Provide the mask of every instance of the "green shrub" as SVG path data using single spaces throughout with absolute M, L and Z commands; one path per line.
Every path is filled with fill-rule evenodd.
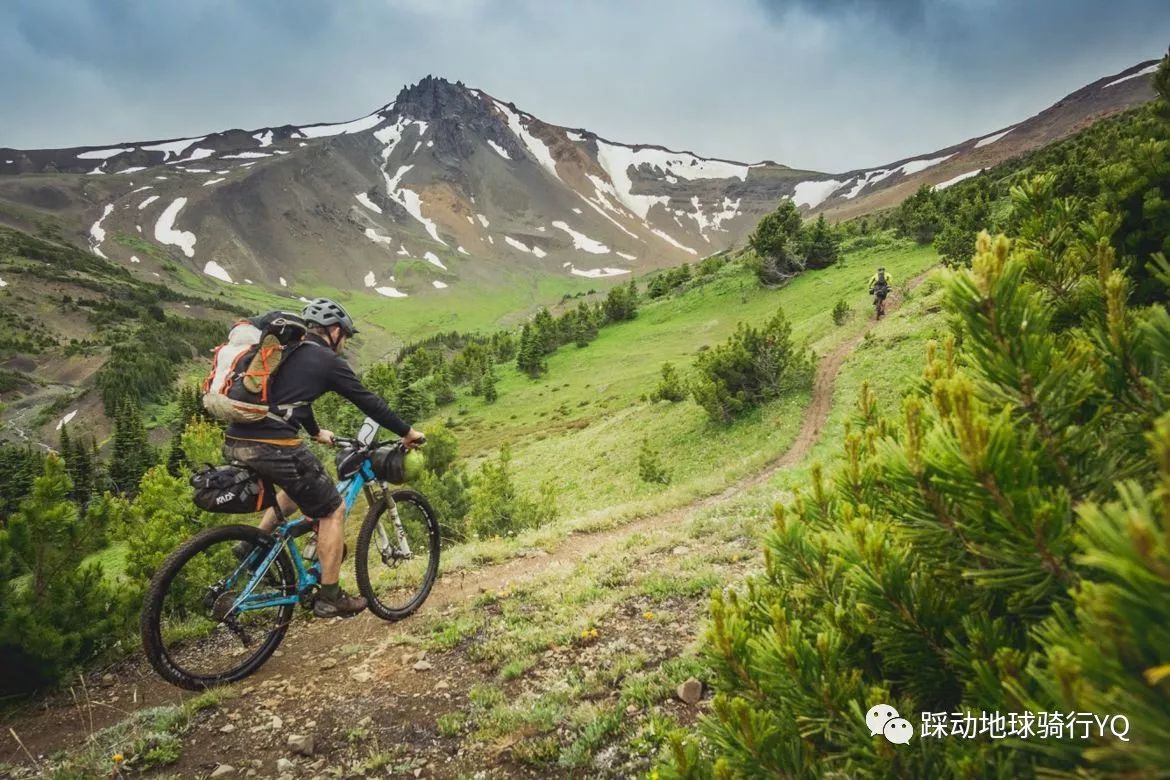
M 652 447 L 647 439 L 643 439 L 638 457 L 639 478 L 644 482 L 666 485 L 670 483 L 670 476 L 662 464 L 658 451 Z
M 811 380 L 811 360 L 806 350 L 794 346 L 791 339 L 791 326 L 780 309 L 760 330 L 743 322 L 726 342 L 701 353 L 696 362 L 697 378 L 692 385 L 691 392 L 696 402 L 705 409 L 713 421 L 727 423 L 743 412 L 778 397 L 789 389 L 805 385 Z
M 833 322 L 838 326 L 844 325 L 851 317 L 853 313 L 852 309 L 844 299 L 840 299 L 834 306 L 831 312 Z
M 667 362 L 662 365 L 660 382 L 650 396 L 651 401 L 667 401 L 672 403 L 684 400 L 686 396 L 686 389 L 678 373 L 671 362 Z
M 523 529 L 538 526 L 555 519 L 557 513 L 554 490 L 550 482 L 542 484 L 538 495 L 534 498 L 522 494 L 513 483 L 510 448 L 505 444 L 495 461 L 485 461 L 472 481 L 469 517 L 469 529 L 479 537 L 511 535 Z

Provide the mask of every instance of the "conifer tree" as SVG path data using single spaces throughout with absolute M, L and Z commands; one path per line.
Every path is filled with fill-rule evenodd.
M 449 370 L 446 366 L 442 366 L 435 371 L 431 387 L 434 398 L 435 404 L 441 406 L 451 403 L 455 400 L 455 393 L 452 384 Z
M 182 475 L 187 462 L 187 457 L 183 447 L 183 433 L 185 426 L 176 426 L 172 435 L 166 465 L 167 472 L 172 476 L 177 477 Z
M 493 366 L 489 365 L 482 375 L 482 395 L 487 403 L 494 403 L 498 397 L 498 393 L 496 387 L 496 378 Z
M 547 364 L 545 360 L 542 343 L 530 324 L 525 324 L 522 331 L 519 350 L 517 357 L 517 365 L 518 369 L 532 378 L 538 377 L 547 370 Z
M 35 480 L 30 494 L 0 533 L 0 575 L 9 576 L 13 570 L 27 572 L 27 584 L 20 588 L 6 588 L 0 598 L 0 657 L 5 658 L 5 674 L 0 677 L 0 693 L 8 695 L 59 680 L 73 664 L 91 658 L 103 645 L 119 639 L 118 603 L 105 584 L 99 566 L 83 566 L 81 561 L 91 547 L 90 526 L 79 521 L 77 508 L 68 496 L 73 488 L 62 460 L 54 454 L 44 460 L 44 473 Z
M 1105 225 L 1117 222 L 1102 215 L 1079 227 L 1072 242 L 1037 225 L 1014 243 L 981 235 L 971 268 L 947 272 L 944 285 L 956 337 L 928 350 L 922 380 L 888 418 L 864 387 L 830 480 L 815 466 L 808 491 L 774 510 L 774 524 L 764 543 L 764 571 L 740 589 L 713 592 L 708 651 L 717 693 L 700 741 L 676 739 L 663 777 L 816 776 L 828 765 L 843 776 L 1028 777 L 1047 772 L 1089 777 L 1158 776 L 1170 763 L 1170 703 L 1165 638 L 1170 619 L 1170 340 L 1170 316 L 1164 304 L 1132 308 L 1133 284 L 1117 264 Z M 1007 749 L 994 739 L 922 739 L 918 713 L 1124 713 L 1131 719 L 1129 739 L 1023 739 Z M 876 703 L 889 703 L 916 726 L 912 751 L 870 736 L 862 714 Z M 1055 313 L 1053 279 L 1069 262 L 1084 269 L 1076 316 Z
M 126 398 L 120 404 L 116 413 L 112 452 L 108 475 L 119 493 L 126 495 L 134 495 L 142 476 L 153 463 L 155 458 L 153 448 L 149 445 L 138 404 L 130 398 Z
M 805 250 L 805 267 L 813 269 L 818 269 L 827 267 L 837 262 L 839 255 L 839 242 L 822 213 L 808 232 Z

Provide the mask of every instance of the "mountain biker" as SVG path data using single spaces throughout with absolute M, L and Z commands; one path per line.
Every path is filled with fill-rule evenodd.
M 364 610 L 366 599 L 341 592 L 338 582 L 344 547 L 344 503 L 326 469 L 298 435 L 301 427 L 319 443 L 333 445 L 334 433 L 320 428 L 314 417 L 310 403 L 330 390 L 344 397 L 380 425 L 400 436 L 408 448 L 423 436 L 396 415 L 382 399 L 366 388 L 340 354 L 349 338 L 358 332 L 350 316 L 339 303 L 320 297 L 306 305 L 301 313 L 309 330 L 303 341 L 287 352 L 280 373 L 274 377 L 268 400 L 273 406 L 304 403 L 294 408 L 286 421 L 270 418 L 250 423 L 233 423 L 226 429 L 223 456 L 230 462 L 240 462 L 284 490 L 276 497 L 280 508 L 286 515 L 298 506 L 304 515 L 318 522 L 317 547 L 321 570 L 321 587 L 313 609 L 318 617 L 349 616 Z M 275 508 L 268 509 L 258 527 L 271 533 L 278 522 Z
M 879 311 L 884 310 L 884 300 L 889 294 L 892 282 L 892 276 L 886 272 L 885 267 L 879 267 L 876 272 L 869 280 L 869 294 L 875 296 L 875 303 L 877 304 Z

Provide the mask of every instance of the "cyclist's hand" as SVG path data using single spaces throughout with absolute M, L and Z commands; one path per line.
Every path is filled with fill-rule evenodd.
M 426 440 L 424 434 L 412 428 L 402 439 L 403 445 L 408 449 L 413 449 L 420 446 L 422 440 Z
M 321 429 L 315 437 L 315 440 L 320 443 L 329 446 L 334 446 L 336 437 L 332 431 Z

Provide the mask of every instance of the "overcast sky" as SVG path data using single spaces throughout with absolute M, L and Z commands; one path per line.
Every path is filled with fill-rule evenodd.
M 615 141 L 651 143 L 744 161 L 767 160 L 832 172 L 874 165 L 936 149 L 1023 119 L 1090 81 L 1163 53 L 1170 42 L 1170 2 L 1163 0 L 599 0 L 588 2 L 456 0 L 8 0 L 0 5 L 0 146 L 26 148 L 89 145 L 194 135 L 229 128 L 344 120 L 363 115 L 392 100 L 401 87 L 430 73 L 474 85 L 552 123 L 588 128 Z

